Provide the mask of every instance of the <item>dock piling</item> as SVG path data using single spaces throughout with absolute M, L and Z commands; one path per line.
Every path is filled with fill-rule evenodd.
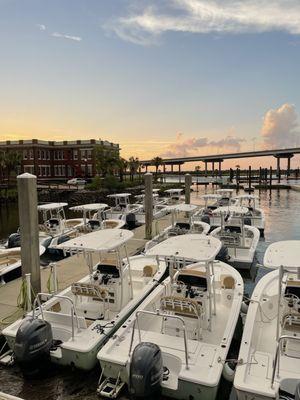
M 152 177 L 152 173 L 147 173 L 144 175 L 145 185 L 145 238 L 149 240 L 153 239 L 152 238 L 152 233 L 153 211 L 153 190 Z
M 186 204 L 190 204 L 190 197 L 192 181 L 192 176 L 189 174 L 185 174 L 185 202 Z
M 39 239 L 37 202 L 37 181 L 36 176 L 25 172 L 17 177 L 18 189 L 18 197 L 19 217 L 21 240 L 21 255 L 22 275 L 24 279 L 27 274 L 31 274 L 31 285 L 34 292 L 37 293 L 41 291 L 40 264 Z

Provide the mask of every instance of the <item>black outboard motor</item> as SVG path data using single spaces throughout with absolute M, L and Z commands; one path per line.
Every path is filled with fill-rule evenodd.
M 131 359 L 129 379 L 129 392 L 133 398 L 151 398 L 157 396 L 161 393 L 161 385 L 163 378 L 163 364 L 161 350 L 156 344 L 149 342 L 141 342 L 134 349 Z
M 17 332 L 15 341 L 14 350 L 15 357 L 25 377 L 33 377 L 44 371 L 48 368 L 50 360 L 50 349 L 52 345 L 53 337 L 50 323 L 40 319 L 34 319 L 31 317 L 27 317 L 22 322 Z
M 209 215 L 203 215 L 201 218 L 201 222 L 206 222 L 204 223 L 210 224 L 210 219 Z
M 136 224 L 137 220 L 136 222 L 136 217 L 134 213 L 130 213 L 126 215 L 126 224 L 129 229 L 131 229 L 135 228 Z
M 13 234 L 9 235 L 7 243 L 7 248 L 11 249 L 12 248 L 20 247 L 21 245 L 21 237 L 20 233 L 11 233 Z
M 223 244 L 219 252 L 216 257 L 216 261 L 217 260 L 225 262 L 229 262 L 227 261 L 231 258 L 230 257 L 228 253 L 228 248 L 225 246 Z

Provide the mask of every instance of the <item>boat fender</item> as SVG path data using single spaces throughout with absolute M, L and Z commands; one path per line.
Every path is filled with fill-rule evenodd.
M 229 382 L 233 382 L 235 374 L 236 364 L 237 363 L 230 361 L 226 361 L 223 368 L 222 374 L 225 380 L 226 380 Z

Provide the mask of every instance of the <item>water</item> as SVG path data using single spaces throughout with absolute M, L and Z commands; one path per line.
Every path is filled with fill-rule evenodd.
M 24 381 L 18 367 L 15 366 L 7 369 L 0 367 L 0 390 L 15 396 L 19 396 L 27 400 L 73 400 L 77 399 L 92 400 L 98 399 L 96 392 L 97 381 L 99 377 L 100 372 L 98 368 L 90 372 L 85 373 L 81 371 L 72 370 L 67 368 L 58 368 L 51 372 L 47 378 L 35 381 Z M 258 246 L 256 254 L 256 263 L 261 264 L 263 260 L 263 256 L 266 249 L 270 243 L 280 240 L 296 239 L 300 240 L 300 192 L 296 192 L 291 190 L 285 190 L 277 191 L 273 190 L 271 193 L 268 191 L 262 191 L 255 193 L 260 195 L 261 205 L 265 212 L 266 220 L 265 238 L 261 239 Z M 17 206 L 14 204 L 0 208 L 0 239 L 6 238 L 9 233 L 15 231 L 18 226 L 18 217 Z M 254 265 L 250 272 L 243 272 L 245 284 L 245 293 L 250 296 L 258 280 L 268 271 L 264 268 Z M 219 400 L 235 399 L 235 394 L 231 387 L 228 383 L 222 382 L 221 390 L 219 392 Z M 192 202 L 201 204 L 200 196 L 204 193 L 205 187 L 199 187 L 199 192 L 192 193 Z M 237 351 L 238 343 L 233 350 Z M 127 398 L 125 394 L 122 398 Z

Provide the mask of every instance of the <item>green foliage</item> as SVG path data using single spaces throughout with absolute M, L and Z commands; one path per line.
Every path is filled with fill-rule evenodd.
M 102 178 L 98 176 L 93 178 L 92 182 L 91 183 L 86 185 L 85 189 L 94 191 L 103 189 L 111 191 L 118 191 L 122 190 L 139 185 L 139 181 L 140 180 L 136 179 L 132 181 L 119 181 L 117 177 L 113 175 L 107 175 L 106 177 Z

